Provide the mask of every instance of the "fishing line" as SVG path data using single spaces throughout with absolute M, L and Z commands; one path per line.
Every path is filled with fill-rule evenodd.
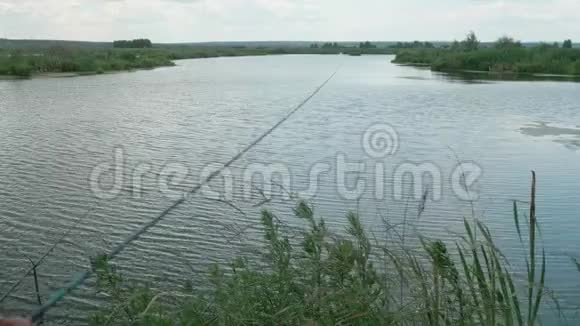
M 195 194 L 204 186 L 216 177 L 220 175 L 224 170 L 230 166 L 277 129 L 294 114 L 303 107 L 325 87 L 333 78 L 337 73 L 340 68 L 340 65 L 328 78 L 305 99 L 279 121 L 259 137 L 222 166 L 221 168 L 213 172 L 199 184 L 189 191 L 187 195 L 175 202 L 158 216 L 139 229 L 114 248 L 107 256 L 109 260 L 113 259 L 117 256 L 127 247 L 150 229 L 158 224 L 162 219 Z M 35 323 L 41 320 L 48 310 L 55 306 L 67 295 L 79 287 L 91 277 L 93 270 L 89 269 L 78 275 L 69 283 L 52 295 L 48 301 L 34 312 L 32 316 L 32 322 Z
M 5 294 L 0 297 L 0 304 L 12 294 L 25 280 L 34 270 L 35 268 L 39 267 L 50 254 L 63 242 L 66 237 L 68 237 L 81 221 L 85 219 L 92 211 L 95 208 L 93 207 L 87 211 L 84 216 L 77 220 L 72 227 L 65 232 L 39 259 L 35 262 L 32 262 L 33 266 L 31 267 L 23 274 L 24 276 L 12 285 L 9 290 L 5 292 Z

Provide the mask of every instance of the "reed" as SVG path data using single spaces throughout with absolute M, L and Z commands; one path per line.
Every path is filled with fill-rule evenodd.
M 538 246 L 538 222 L 536 218 L 536 178 L 534 173 L 532 179 L 531 196 L 526 233 L 522 226 L 519 207 L 513 202 L 514 225 L 521 244 L 527 251 L 526 265 L 527 271 L 526 289 L 522 292 L 514 278 L 507 259 L 495 244 L 491 230 L 477 219 L 464 219 L 464 234 L 452 243 L 419 236 L 419 247 L 411 248 L 403 245 L 404 237 L 396 236 L 397 241 L 380 241 L 370 236 L 357 213 L 351 212 L 346 215 L 347 226 L 343 234 L 333 234 L 327 229 L 324 219 L 316 217 L 314 210 L 305 201 L 300 201 L 293 212 L 305 225 L 297 244 L 273 212 L 263 210 L 261 216 L 264 238 L 263 259 L 238 258 L 228 266 L 214 266 L 209 273 L 211 291 L 205 292 L 189 286 L 169 292 L 158 292 L 149 287 L 131 287 L 104 255 L 95 260 L 94 267 L 97 274 L 99 290 L 108 294 L 110 302 L 91 318 L 91 325 L 434 325 L 534 325 L 539 323 L 545 289 L 546 262 L 545 251 Z M 395 227 L 387 226 L 394 233 Z

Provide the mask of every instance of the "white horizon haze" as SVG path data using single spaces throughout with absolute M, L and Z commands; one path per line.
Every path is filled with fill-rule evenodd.
M 463 39 L 466 33 L 473 30 L 482 41 L 493 41 L 505 34 L 526 42 L 548 41 L 552 42 L 567 39 L 580 39 L 580 26 L 577 15 L 580 11 L 580 0 L 439 0 L 310 0 L 0 0 L 0 38 L 19 39 L 44 39 L 107 42 L 118 39 L 148 38 L 157 43 L 261 41 L 411 41 L 415 40 L 448 41 Z

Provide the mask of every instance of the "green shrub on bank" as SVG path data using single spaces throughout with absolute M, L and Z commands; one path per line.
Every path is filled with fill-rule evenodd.
M 149 49 L 139 50 L 124 49 L 94 50 L 83 50 L 59 48 L 52 48 L 50 49 L 19 51 L 16 53 L 4 53 L 0 52 L 0 75 L 28 76 L 40 73 L 103 73 L 107 71 L 117 71 L 135 69 L 160 67 L 173 65 L 171 53 L 167 51 L 161 51 Z
M 29 65 L 25 63 L 16 63 L 9 66 L 7 71 L 9 76 L 10 75 L 11 75 L 23 77 L 30 76 L 33 70 L 33 68 Z
M 465 221 L 465 234 L 453 245 L 434 239 L 420 238 L 419 249 L 408 249 L 399 242 L 383 242 L 370 235 L 355 212 L 346 214 L 348 224 L 343 236 L 332 234 L 327 228 L 323 219 L 316 217 L 311 207 L 301 201 L 294 210 L 295 216 L 306 224 L 297 243 L 290 230 L 271 212 L 263 211 L 261 216 L 264 238 L 263 259 L 249 258 L 237 258 L 229 267 L 214 266 L 209 273 L 211 284 L 210 293 L 192 288 L 191 283 L 183 289 L 166 289 L 157 292 L 146 286 L 130 286 L 105 256 L 99 257 L 94 264 L 98 279 L 98 288 L 110 298 L 109 305 L 90 319 L 92 325 L 370 325 L 536 325 L 544 294 L 545 254 L 538 255 L 536 246 L 537 224 L 535 217 L 535 196 L 532 195 L 527 233 L 520 229 L 519 209 L 514 202 L 514 218 L 518 237 L 527 250 L 527 275 L 525 296 L 520 296 L 506 260 L 494 243 L 490 230 L 478 221 Z M 386 229 L 393 230 L 393 226 L 385 225 Z
M 17 55 L 10 57 L 6 54 L 0 53 L 0 75 L 9 75 L 25 77 L 30 75 L 35 68 L 26 60 L 21 56 Z
M 579 68 L 580 60 L 580 49 L 575 49 L 548 47 L 525 48 L 516 46 L 503 46 L 505 47 L 485 48 L 469 51 L 462 49 L 406 49 L 398 52 L 394 62 L 404 64 L 423 64 L 428 65 L 435 71 L 470 70 L 485 71 L 505 73 L 533 73 L 579 75 Z

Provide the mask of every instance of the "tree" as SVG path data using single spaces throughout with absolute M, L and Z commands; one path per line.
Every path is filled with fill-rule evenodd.
M 473 31 L 472 31 L 467 34 L 467 35 L 465 39 L 461 42 L 462 47 L 466 50 L 470 51 L 474 51 L 478 49 L 480 43 L 477 37 Z
M 372 44 L 371 42 L 367 41 L 365 42 L 360 42 L 359 47 L 359 48 L 363 49 L 364 48 L 368 49 L 372 48 L 376 48 L 377 46 Z
M 566 48 L 571 49 L 573 46 L 572 40 L 570 39 L 568 39 L 563 42 L 562 48 Z
M 152 46 L 152 42 L 148 39 L 135 39 L 133 40 L 118 40 L 113 42 L 113 47 L 116 48 L 151 48 Z
M 137 40 L 133 40 L 133 45 L 137 48 L 151 48 L 152 46 L 152 42 L 148 39 L 135 39 Z
M 513 40 L 515 39 L 506 35 L 501 37 L 497 40 L 495 44 L 495 48 L 499 49 L 514 48 L 521 48 L 522 46 L 521 42 L 519 41 Z
M 451 49 L 453 50 L 457 50 L 461 49 L 461 43 L 456 40 L 454 40 L 450 46 Z

